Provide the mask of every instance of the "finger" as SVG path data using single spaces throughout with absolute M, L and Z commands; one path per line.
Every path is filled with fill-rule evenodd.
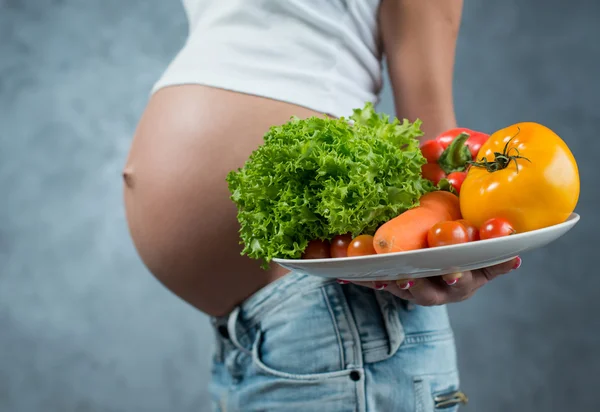
M 487 279 L 480 273 L 469 271 L 465 271 L 465 272 L 443 275 L 442 278 L 445 282 L 449 297 L 450 302 L 460 302 L 472 296 L 475 291 L 486 283 L 487 283 Z
M 424 306 L 435 306 L 444 304 L 450 302 L 451 297 L 450 290 L 444 283 L 439 281 L 439 278 L 420 278 L 414 282 L 413 286 L 408 289 L 413 297 L 413 300 L 416 304 Z
M 384 281 L 373 281 L 375 282 L 371 282 L 372 286 L 375 290 L 383 290 L 389 287 L 390 282 Z
M 520 257 L 516 257 L 516 258 L 504 263 L 477 270 L 476 272 L 481 272 L 485 277 L 489 281 L 499 276 L 520 268 L 522 264 L 522 260 Z
M 520 267 L 522 263 L 521 257 L 517 257 L 517 258 L 501 264 L 477 270 L 483 272 L 488 281 L 500 275 L 505 274 Z M 459 283 L 459 279 L 461 284 L 468 283 L 467 281 L 461 280 L 464 277 L 464 273 L 450 273 L 452 274 L 443 275 L 442 278 L 449 286 L 453 286 Z
M 452 286 L 458 283 L 458 281 L 465 275 L 461 272 L 456 272 L 458 273 L 453 273 L 445 275 L 442 275 L 442 278 L 448 286 Z M 465 283 L 463 282 L 462 282 L 460 283 Z
M 411 290 L 409 289 L 414 286 L 417 280 L 415 279 L 398 279 L 400 280 L 396 280 L 395 285 L 398 289 L 405 291 Z
M 350 281 L 339 279 L 336 281 L 341 284 L 354 284 L 377 290 L 384 290 L 400 298 L 405 300 L 414 301 L 414 298 L 408 290 L 399 288 L 395 281 L 389 281 L 391 282 L 383 281 L 375 281 L 371 282 L 367 281 Z M 414 284 L 414 282 L 410 280 L 410 285 Z
M 463 272 L 463 276 L 455 283 L 447 287 L 448 288 L 451 302 L 460 302 L 465 300 L 471 296 L 480 288 L 491 280 L 493 276 L 489 274 L 486 269 L 481 270 L 474 270 L 476 271 Z M 498 272 L 498 276 L 502 272 Z
M 442 278 L 450 288 L 450 293 L 452 301 L 456 302 L 464 300 L 470 296 L 478 289 L 496 277 L 507 273 L 520 267 L 522 260 L 518 257 L 511 261 L 485 268 L 473 271 L 443 275 Z
M 377 290 L 383 290 L 387 288 L 389 286 L 390 282 L 386 281 L 350 281 L 341 279 L 337 279 L 338 284 L 348 284 L 350 283 L 370 288 Z
M 414 298 L 411 293 L 409 289 L 403 289 L 399 287 L 397 282 L 391 282 L 385 290 L 390 293 L 401 299 L 408 301 L 414 302 Z

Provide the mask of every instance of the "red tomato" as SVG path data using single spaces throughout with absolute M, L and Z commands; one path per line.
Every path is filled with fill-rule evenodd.
M 492 218 L 483 223 L 480 229 L 479 233 L 481 240 L 489 239 L 511 235 L 517 233 L 513 227 L 508 220 L 501 218 Z
M 360 235 L 353 239 L 348 247 L 347 252 L 347 256 L 351 257 L 354 256 L 359 256 L 372 255 L 376 253 L 373 243 L 374 237 L 370 235 Z
M 465 243 L 469 241 L 469 238 L 467 230 L 462 224 L 457 221 L 446 221 L 435 224 L 429 231 L 427 238 L 429 247 L 434 247 Z
M 465 144 L 469 149 L 473 160 L 477 160 L 477 157 L 481 147 L 489 138 L 489 135 L 479 132 L 471 131 L 470 136 L 465 143 Z
M 421 145 L 421 151 L 423 156 L 424 156 L 428 163 L 436 163 L 441 155 L 443 153 L 444 149 L 440 143 L 436 140 L 429 140 Z
M 330 252 L 330 246 L 329 242 L 325 241 L 318 240 L 314 240 L 309 242 L 302 256 L 303 259 L 314 259 L 329 258 L 331 257 Z
M 459 195 L 461 187 L 466 177 L 466 172 L 453 172 L 447 175 L 447 179 L 449 182 L 454 188 Z
M 421 169 L 422 175 L 425 179 L 429 180 L 436 185 L 438 184 L 440 180 L 447 176 L 445 173 L 437 163 L 428 163 L 423 165 Z
M 479 232 L 476 226 L 472 224 L 465 219 L 461 219 L 456 221 L 460 223 L 465 227 L 466 231 L 467 230 L 469 241 L 475 241 L 479 240 Z
M 344 235 L 338 235 L 333 238 L 331 242 L 330 253 L 331 257 L 336 258 L 347 257 L 347 251 L 348 247 L 352 240 L 351 234 L 346 234 Z
M 446 149 L 455 138 L 462 133 L 466 133 L 471 134 L 475 133 L 471 130 L 466 128 L 455 128 L 446 131 L 437 136 L 435 140 L 439 142 L 443 149 Z

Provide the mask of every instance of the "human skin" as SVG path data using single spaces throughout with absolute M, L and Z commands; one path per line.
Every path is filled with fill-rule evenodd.
M 274 264 L 268 272 L 260 269 L 260 263 L 241 255 L 235 205 L 231 201 L 225 178 L 228 172 L 242 166 L 248 157 L 262 142 L 262 137 L 270 126 L 286 123 L 292 115 L 302 118 L 323 115 L 310 109 L 279 101 L 200 85 L 182 85 L 163 88 L 151 97 L 137 127 L 124 171 L 124 198 L 129 229 L 139 255 L 151 273 L 172 292 L 196 308 L 212 316 L 223 316 L 249 296 L 287 272 Z M 424 139 L 432 138 L 443 131 L 456 126 L 452 93 L 452 83 L 455 47 L 463 1 L 383 0 L 379 12 L 380 27 L 393 90 L 397 117 L 414 120 L 418 117 L 423 121 Z M 495 276 L 508 272 L 521 261 L 515 261 L 485 270 L 448 275 L 443 278 L 449 285 L 437 278 L 419 280 L 413 284 L 407 281 L 384 285 L 386 289 L 400 297 L 425 305 L 437 305 L 466 299 L 479 287 Z M 382 284 L 368 282 L 363 286 L 381 288 Z

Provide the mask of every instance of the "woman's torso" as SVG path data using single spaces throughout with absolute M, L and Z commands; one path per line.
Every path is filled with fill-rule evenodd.
M 270 98 L 291 103 L 336 116 L 345 116 L 368 101 L 375 102 L 382 84 L 381 45 L 377 22 L 377 16 L 380 0 L 230 0 L 226 1 L 208 0 L 183 0 L 189 24 L 189 36 L 184 46 L 156 85 L 154 90 L 172 84 L 197 83 Z
M 376 17 L 379 0 L 289 0 L 285 1 L 247 0 L 214 1 L 184 0 L 190 23 L 190 33 L 186 44 L 156 84 L 149 104 L 137 130 L 126 169 L 134 172 L 126 191 L 126 203 L 131 232 L 142 259 L 159 280 L 176 294 L 201 310 L 212 315 L 221 315 L 264 286 L 286 273 L 278 267 L 264 273 L 258 263 L 241 256 L 235 211 L 225 180 L 227 172 L 242 166 L 270 126 L 284 123 L 293 115 L 303 118 L 326 113 L 337 116 L 350 115 L 351 109 L 375 100 L 381 81 L 381 72 Z

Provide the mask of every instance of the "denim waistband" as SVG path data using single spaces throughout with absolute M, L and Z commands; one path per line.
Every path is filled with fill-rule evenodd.
M 295 272 L 291 272 L 267 285 L 253 294 L 228 314 L 220 317 L 211 317 L 211 322 L 216 332 L 222 336 L 225 334 L 228 335 L 236 346 L 244 346 L 237 342 L 236 337 L 241 338 L 243 334 L 257 323 L 272 310 L 293 295 L 308 290 L 320 287 L 335 281 L 332 279 L 321 278 Z M 227 332 L 222 331 L 225 328 Z
M 335 282 L 333 279 L 321 278 L 300 273 L 292 272 L 267 285 L 262 289 L 253 294 L 240 305 L 240 314 L 248 326 L 251 326 L 262 317 L 293 295 L 312 289 L 318 288 L 324 285 Z
M 389 293 L 376 292 L 370 289 L 354 285 L 340 286 L 333 280 L 293 272 L 265 286 L 247 299 L 227 316 L 211 319 L 217 332 L 217 344 L 222 345 L 223 336 L 227 336 L 227 340 L 241 351 L 249 352 L 249 338 L 246 333 L 272 313 L 282 308 L 285 301 L 293 297 L 322 287 L 332 306 L 330 310 L 337 316 L 340 330 L 345 329 L 353 336 L 364 355 L 364 362 L 370 362 L 384 359 L 394 353 L 406 337 L 399 316 L 400 300 Z

